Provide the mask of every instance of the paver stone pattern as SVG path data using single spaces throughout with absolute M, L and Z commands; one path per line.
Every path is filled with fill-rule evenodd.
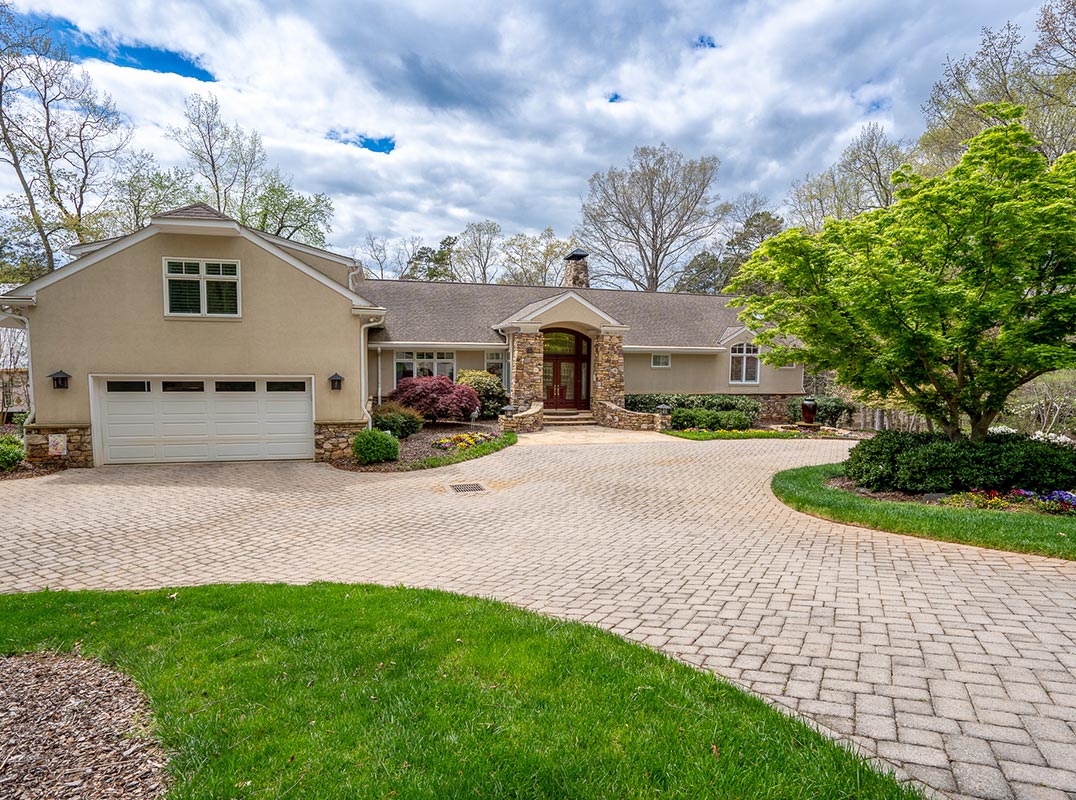
M 501 599 L 536 611 L 598 625 L 730 679 L 783 708 L 799 714 L 950 797 L 1063 800 L 1076 798 L 1076 563 L 903 537 L 832 523 L 791 511 L 771 496 L 768 478 L 782 468 L 843 460 L 849 445 L 838 441 L 744 441 L 687 442 L 666 437 L 629 443 L 510 448 L 496 455 L 438 470 L 396 474 L 358 474 L 310 463 L 208 464 L 73 470 L 38 479 L 0 483 L 5 522 L 0 535 L 0 591 L 52 588 L 138 588 L 219 582 L 324 580 L 424 586 Z M 454 482 L 480 482 L 488 492 L 458 495 L 447 488 Z

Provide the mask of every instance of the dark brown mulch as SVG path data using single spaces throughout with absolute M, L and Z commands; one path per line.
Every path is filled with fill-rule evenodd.
M 39 477 L 55 473 L 67 468 L 63 465 L 52 464 L 46 465 L 30 464 L 26 462 L 22 462 L 14 468 L 10 470 L 0 470 L 0 481 Z
M 864 488 L 858 487 L 854 480 L 845 476 L 836 476 L 826 481 L 826 486 L 854 493 L 858 495 L 878 500 L 884 500 L 900 502 L 912 502 L 936 505 L 939 495 L 912 494 L 901 492 L 872 492 Z
M 0 797 L 16 800 L 88 800 L 92 798 L 120 798 L 134 800 L 163 797 L 167 788 L 164 752 L 149 730 L 150 714 L 146 700 L 129 678 L 97 662 L 74 655 L 39 653 L 0 658 Z
M 367 472 L 389 472 L 406 470 L 409 465 L 439 455 L 444 455 L 446 451 L 433 448 L 432 443 L 439 439 L 456 434 L 474 431 L 500 433 L 500 428 L 497 424 L 479 422 L 473 425 L 469 423 L 439 423 L 435 425 L 427 424 L 417 433 L 401 441 L 398 461 L 366 465 L 360 463 L 352 457 L 337 459 L 330 462 L 333 466 L 343 470 Z

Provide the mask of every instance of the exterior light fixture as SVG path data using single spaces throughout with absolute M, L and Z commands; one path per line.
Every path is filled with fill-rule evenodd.
M 656 410 L 659 415 L 666 416 L 671 413 L 672 407 L 667 404 L 663 403 L 656 406 Z
M 335 373 L 329 377 L 330 386 L 332 391 L 341 390 L 344 377 L 337 373 Z
M 53 389 L 59 389 L 66 390 L 69 386 L 69 380 L 71 376 L 62 369 L 47 376 L 53 380 Z
M 509 404 L 510 405 L 503 406 L 501 410 L 507 418 L 512 418 L 517 409 L 516 406 Z

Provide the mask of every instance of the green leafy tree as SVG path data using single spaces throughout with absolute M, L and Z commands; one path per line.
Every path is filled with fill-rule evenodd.
M 768 200 L 754 193 L 740 196 L 732 205 L 732 209 L 724 226 L 724 240 L 714 249 L 701 251 L 694 256 L 677 282 L 675 291 L 696 293 L 719 294 L 724 292 L 727 286 L 763 241 L 781 232 L 784 226 L 783 219 L 768 209 Z
M 198 198 L 194 190 L 193 176 L 191 171 L 175 167 L 169 170 L 162 169 L 153 154 L 147 151 L 136 151 L 121 159 L 118 170 L 113 179 L 112 187 L 107 205 L 108 229 L 114 235 L 123 235 L 136 231 L 148 223 L 151 216 L 195 202 Z
M 425 245 L 418 248 L 410 258 L 404 271 L 399 275 L 399 279 L 410 280 L 450 282 L 457 280 L 454 265 L 454 254 L 457 238 L 453 236 L 446 236 L 441 241 L 437 250 Z
M 935 421 L 953 441 L 962 437 L 962 414 L 971 420 L 971 439 L 981 440 L 1013 391 L 1041 375 L 1076 363 L 1076 153 L 1062 156 L 1051 166 L 1028 131 L 1015 121 L 1023 109 L 997 105 L 982 112 L 1006 120 L 973 138 L 958 165 L 939 177 L 921 177 L 908 170 L 897 172 L 898 203 L 848 220 L 829 220 L 817 235 L 796 228 L 766 241 L 730 287 L 735 291 L 755 290 L 742 300 L 741 320 L 761 329 L 757 339 L 772 348 L 763 358 L 774 365 L 802 361 L 810 371 L 835 370 L 839 383 L 878 398 L 898 397 L 904 405 Z
M 276 168 L 263 174 L 260 190 L 255 199 L 252 211 L 247 217 L 246 224 L 273 235 L 302 242 L 315 247 L 324 247 L 326 243 L 326 234 L 332 231 L 331 222 L 334 208 L 332 200 L 324 194 L 305 195 L 294 190 L 289 179 L 284 178 Z
M 501 246 L 503 270 L 496 282 L 503 284 L 528 285 L 537 286 L 560 285 L 563 275 L 564 257 L 578 246 L 573 238 L 561 239 L 556 236 L 552 228 L 546 228 L 542 233 L 533 236 L 522 233 L 515 234 L 504 241 Z

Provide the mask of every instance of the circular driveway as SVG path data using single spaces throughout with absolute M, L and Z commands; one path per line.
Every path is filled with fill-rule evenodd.
M 700 443 L 661 437 L 629 443 L 510 448 L 496 455 L 435 471 L 365 475 L 307 463 L 207 464 L 73 470 L 39 479 L 0 482 L 0 591 L 52 588 L 138 588 L 219 582 L 324 580 L 424 586 L 495 598 L 555 616 L 587 621 L 721 675 L 857 744 L 926 784 L 955 797 L 1076 799 L 1076 563 L 902 537 L 822 521 L 785 508 L 769 493 L 769 476 L 787 467 L 843 460 L 847 442 L 749 440 Z M 457 494 L 452 483 L 480 483 L 487 491 Z

